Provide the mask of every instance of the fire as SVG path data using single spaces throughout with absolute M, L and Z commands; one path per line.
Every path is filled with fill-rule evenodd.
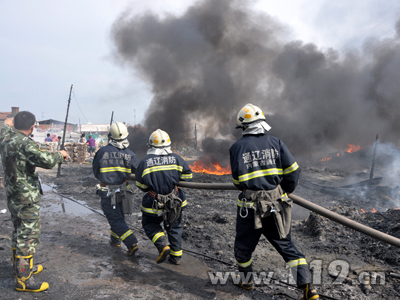
M 320 160 L 321 161 L 328 161 L 332 159 L 332 157 L 328 156 L 330 157 L 326 157 Z
M 351 145 L 353 144 L 349 144 L 347 145 L 348 147 L 346 151 L 348 153 L 353 153 L 361 149 L 361 146 Z
M 345 152 L 349 153 L 353 153 L 358 151 L 363 147 L 354 145 L 351 144 L 346 145 L 348 146 Z M 334 156 L 335 155 L 337 157 L 341 157 L 341 153 L 340 152 L 336 152 L 338 153 L 328 154 L 330 155 L 320 160 L 321 161 L 327 161 L 331 160 Z
M 374 207 L 371 211 L 372 213 L 376 213 L 377 211 Z M 396 207 L 393 207 L 394 210 L 399 210 L 400 208 Z M 364 213 L 365 213 L 367 212 L 363 209 L 359 209 Z
M 196 173 L 204 173 L 218 175 L 226 175 L 231 174 L 231 170 L 229 166 L 224 168 L 220 164 L 216 162 L 212 162 L 210 158 L 208 157 L 202 157 L 196 161 L 191 165 L 190 166 L 191 170 Z

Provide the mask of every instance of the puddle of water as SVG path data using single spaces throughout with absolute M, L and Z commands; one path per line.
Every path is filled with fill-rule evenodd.
M 94 212 L 82 206 L 86 204 L 85 202 L 81 201 L 78 202 L 83 204 L 81 205 L 80 205 L 68 199 L 56 196 L 60 198 L 60 202 L 58 203 L 52 203 L 46 202 L 46 204 L 42 205 L 41 210 L 43 212 L 59 213 L 72 214 L 76 216 L 82 216 L 90 214 L 93 214 Z M 42 197 L 45 198 L 47 197 Z
M 47 192 L 51 192 L 53 188 L 57 187 L 55 185 L 41 184 L 42 190 L 44 193 Z
M 73 201 L 53 193 L 52 194 L 52 189 L 57 186 L 46 185 L 48 184 L 42 184 L 42 189 L 44 193 L 42 197 L 41 206 L 41 211 L 44 212 L 59 213 L 72 214 L 76 216 L 82 216 L 95 213 L 94 212 L 83 206 L 87 206 L 86 202 L 78 200 Z

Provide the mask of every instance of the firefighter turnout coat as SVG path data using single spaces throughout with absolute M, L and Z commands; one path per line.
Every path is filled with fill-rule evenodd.
M 273 190 L 280 184 L 285 193 L 289 193 L 293 192 L 298 182 L 300 169 L 297 163 L 287 147 L 279 138 L 265 134 L 258 135 L 245 135 L 230 147 L 230 160 L 232 172 L 233 182 L 236 187 L 241 190 L 251 190 L 255 191 L 262 190 Z
M 157 194 L 166 195 L 172 192 L 177 185 L 179 181 L 190 181 L 192 178 L 192 172 L 187 163 L 178 155 L 174 153 L 166 155 L 149 154 L 144 158 L 141 161 L 136 171 L 136 185 L 144 192 L 152 191 Z M 160 212 L 152 210 L 154 198 L 147 193 L 143 198 L 142 203 L 142 209 L 143 213 L 152 216 L 156 216 Z M 186 196 L 180 189 L 178 189 L 179 197 L 182 201 L 182 208 L 187 205 Z
M 93 168 L 94 176 L 101 181 L 104 185 L 114 185 L 121 184 L 128 180 L 131 173 L 134 173 L 139 163 L 139 159 L 135 153 L 128 149 L 119 149 L 110 144 L 100 148 L 97 152 L 94 158 L 93 163 Z M 101 197 L 106 197 L 106 191 L 104 194 L 100 194 Z

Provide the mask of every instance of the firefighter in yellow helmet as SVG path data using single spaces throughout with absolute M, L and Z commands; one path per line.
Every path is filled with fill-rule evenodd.
M 290 230 L 292 201 L 287 195 L 295 190 L 300 172 L 300 168 L 287 147 L 280 139 L 266 133 L 272 128 L 266 123 L 263 111 L 258 106 L 248 103 L 237 114 L 237 127 L 242 129 L 243 137 L 232 145 L 230 149 L 230 161 L 234 185 L 241 191 L 238 200 L 236 234 L 234 249 L 234 254 L 238 265 L 240 281 L 237 285 L 245 289 L 253 288 L 252 275 L 252 254 L 256 247 L 260 238 L 263 234 L 280 254 L 290 268 L 298 286 L 303 289 L 303 296 L 299 299 L 318 299 L 319 295 L 311 282 L 311 276 L 305 256 L 296 248 L 291 239 L 291 234 Z
M 146 192 L 142 200 L 142 225 L 148 238 L 153 242 L 159 253 L 156 262 L 161 263 L 165 261 L 169 256 L 169 263 L 179 265 L 182 255 L 182 210 L 187 204 L 186 197 L 183 191 L 177 187 L 179 181 L 190 181 L 192 178 L 192 173 L 187 163 L 178 155 L 171 151 L 171 141 L 169 135 L 161 129 L 157 129 L 149 137 L 147 156 L 142 159 L 136 171 L 136 184 L 142 191 Z M 161 225 L 162 221 L 164 224 L 164 230 Z M 167 239 L 164 231 L 165 229 L 167 235 Z
M 130 197 L 132 193 L 128 184 L 128 180 L 131 173 L 134 173 L 139 163 L 137 155 L 128 148 L 129 144 L 128 138 L 128 131 L 126 125 L 120 122 L 116 122 L 110 127 L 109 138 L 109 144 L 101 148 L 97 151 L 93 160 L 93 168 L 94 176 L 102 182 L 97 186 L 97 195 L 101 197 L 101 207 L 110 225 L 110 245 L 116 247 L 121 247 L 121 242 L 123 242 L 127 248 L 126 254 L 131 257 L 138 250 L 137 239 L 126 223 L 124 215 L 132 212 L 124 211 L 125 201 Z

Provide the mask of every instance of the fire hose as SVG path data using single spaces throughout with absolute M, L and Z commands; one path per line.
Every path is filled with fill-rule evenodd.
M 293 194 L 288 194 L 288 197 L 292 199 L 294 203 L 329 219 L 350 228 L 376 239 L 399 248 L 400 248 L 400 239 L 377 230 L 352 220 L 329 210 L 311 202 L 303 198 Z M 215 190 L 238 190 L 233 184 L 229 183 L 204 183 L 186 182 L 180 181 L 178 186 L 184 188 L 198 189 Z M 130 179 L 135 181 L 135 175 L 131 174 Z

